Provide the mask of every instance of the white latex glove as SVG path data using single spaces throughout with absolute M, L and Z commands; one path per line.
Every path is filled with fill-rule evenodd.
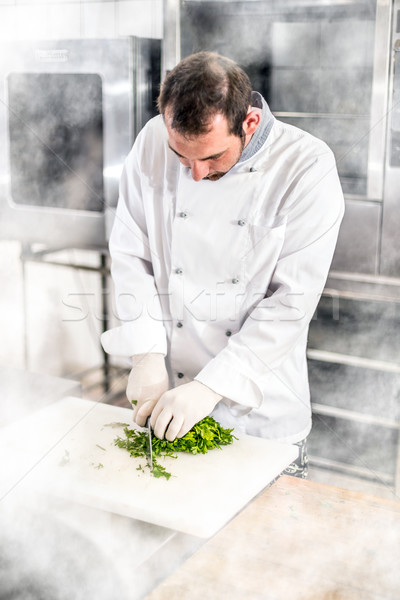
M 177 437 L 182 437 L 199 421 L 210 414 L 216 405 L 223 397 L 203 384 L 197 381 L 192 382 L 179 386 L 164 393 L 157 403 L 152 413 L 150 422 L 156 436 L 161 439 L 165 437 L 168 441 L 172 441 Z
M 136 355 L 132 357 L 132 369 L 129 375 L 126 393 L 128 400 L 133 406 L 133 421 L 140 426 L 144 426 L 147 418 L 152 412 L 154 407 L 161 396 L 168 390 L 169 384 L 168 374 L 165 365 L 164 355 L 158 353 L 150 353 Z

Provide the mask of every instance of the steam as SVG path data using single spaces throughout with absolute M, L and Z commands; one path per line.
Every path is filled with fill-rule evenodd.
M 160 527 L 81 505 L 66 499 L 74 495 L 68 472 L 65 481 L 57 471 L 74 468 L 76 455 L 83 461 L 85 452 L 79 457 L 79 441 L 83 442 L 84 427 L 79 433 L 75 427 L 70 430 L 71 440 L 75 442 L 75 458 L 64 447 L 69 442 L 58 439 L 59 432 L 54 430 L 54 420 L 49 419 L 51 426 L 46 433 L 46 442 L 37 437 L 39 428 L 46 432 L 43 413 L 36 413 L 28 428 L 21 420 L 0 431 L 0 451 L 3 457 L 0 482 L 0 600 L 78 600 L 90 598 L 132 600 L 140 599 L 153 588 L 156 582 L 163 578 L 200 544 L 201 540 Z M 104 455 L 105 449 L 100 446 L 93 451 Z M 112 438 L 115 432 L 107 429 L 107 436 Z M 96 404 L 89 411 L 96 410 Z M 40 427 L 34 426 L 39 421 Z
M 0 524 L 2 533 L 0 547 L 0 598 L 20 600 L 57 600 L 97 598 L 108 600 L 113 597 L 127 598 L 113 566 L 106 552 L 106 539 L 103 546 L 92 541 L 85 532 L 85 524 L 83 520 L 79 528 L 69 525 L 65 518 L 68 513 L 68 506 L 54 515 L 54 509 L 46 499 L 29 494 L 30 502 L 26 503 L 26 498 L 20 498 L 16 492 L 0 504 Z

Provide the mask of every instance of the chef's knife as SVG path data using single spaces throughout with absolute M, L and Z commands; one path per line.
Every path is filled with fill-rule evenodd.
M 152 435 L 150 421 L 150 415 L 146 420 L 147 433 L 147 437 L 146 454 L 147 464 L 149 467 L 152 472 L 153 470 L 153 463 L 152 442 Z

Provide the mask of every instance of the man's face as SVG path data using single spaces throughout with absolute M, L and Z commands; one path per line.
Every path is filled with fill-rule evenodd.
M 210 122 L 210 129 L 208 133 L 189 138 L 184 137 L 171 127 L 171 117 L 167 109 L 165 116 L 165 121 L 169 138 L 169 147 L 178 157 L 181 163 L 186 167 L 190 168 L 192 177 L 196 181 L 204 180 L 216 181 L 225 175 L 238 161 L 242 153 L 246 141 L 229 133 L 227 118 L 220 114 L 216 114 Z

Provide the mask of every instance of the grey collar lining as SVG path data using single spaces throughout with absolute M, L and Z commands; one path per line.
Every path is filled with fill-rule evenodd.
M 261 121 L 252 137 L 250 141 L 243 151 L 241 156 L 238 162 L 242 162 L 252 157 L 263 145 L 267 139 L 273 125 L 274 118 L 269 108 L 267 103 L 260 93 L 252 91 L 252 106 L 262 109 Z

